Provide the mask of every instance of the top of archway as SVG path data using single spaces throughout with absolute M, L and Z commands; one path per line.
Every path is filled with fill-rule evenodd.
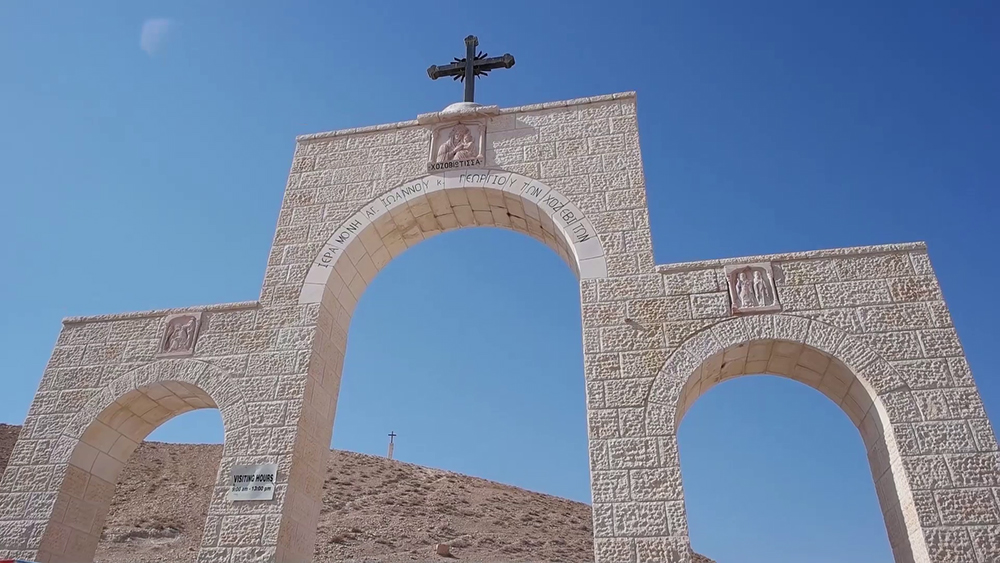
M 500 108 L 496 106 L 482 106 L 475 108 L 471 108 L 465 111 L 474 115 L 490 116 L 514 113 L 522 113 L 547 110 L 636 98 L 636 91 L 629 91 L 618 93 L 527 105 L 509 108 Z M 443 120 L 464 116 L 464 112 L 453 112 L 442 111 L 422 114 L 417 119 L 377 125 L 345 129 L 301 135 L 295 138 L 297 142 L 302 143 L 352 135 L 412 127 L 434 123 Z
M 661 265 L 656 266 L 656 272 L 661 273 L 670 273 L 723 267 L 727 265 L 757 262 L 776 262 L 828 258 L 843 258 L 853 256 L 903 253 L 912 251 L 925 252 L 927 248 L 926 242 L 911 242 L 879 245 L 850 247 L 752 256 L 685 262 Z
M 418 124 L 431 124 L 463 117 L 490 117 L 498 115 L 502 112 L 499 106 L 494 105 L 486 106 L 472 102 L 458 102 L 447 106 L 443 111 L 427 113 L 418 115 L 417 120 Z
M 260 302 L 256 301 L 251 301 L 211 304 L 187 307 L 149 310 L 84 316 L 72 316 L 63 318 L 62 325 L 68 325 L 101 322 L 164 317 L 169 315 L 192 312 L 221 312 L 236 311 L 260 308 Z
M 66 422 L 61 434 L 69 438 L 78 439 L 86 429 L 99 415 L 113 404 L 134 391 L 141 391 L 156 383 L 173 382 L 190 384 L 207 395 L 221 412 L 227 432 L 244 428 L 250 421 L 246 398 L 241 387 L 234 381 L 230 372 L 212 363 L 188 358 L 158 359 L 140 366 L 119 376 L 92 395 L 86 403 Z M 73 445 L 73 440 L 66 441 L 61 437 L 62 445 L 56 447 L 68 458 L 68 454 Z
M 769 373 L 792 378 L 815 387 L 840 404 L 854 379 L 870 402 L 878 403 L 880 398 L 897 391 L 909 391 L 907 379 L 881 355 L 867 345 L 865 341 L 836 326 L 798 315 L 780 314 L 730 318 L 715 324 L 689 337 L 671 354 L 657 374 L 646 395 L 646 404 L 657 404 L 677 408 L 688 383 L 711 359 L 736 348 L 746 356 L 750 344 L 784 341 L 817 352 L 838 363 L 846 372 L 836 374 L 844 384 L 839 397 L 831 396 L 829 390 L 824 390 L 822 380 L 826 374 L 816 372 L 834 364 L 817 368 L 805 362 L 806 372 L 813 371 L 811 380 L 808 375 L 795 376 L 793 368 L 800 360 L 797 353 L 787 358 L 793 363 L 775 371 L 775 363 L 765 361 L 766 367 L 746 369 L 737 362 L 732 362 L 741 372 L 730 373 L 729 377 L 747 374 Z M 862 417 L 852 416 L 852 420 L 859 423 Z M 682 417 L 684 408 L 680 408 L 676 413 Z M 729 356 L 719 359 L 725 361 Z
M 340 258 L 350 253 L 349 247 L 367 249 L 368 243 L 362 242 L 365 232 L 378 232 L 376 225 L 385 217 L 390 217 L 401 208 L 424 206 L 425 215 L 434 218 L 433 211 L 426 199 L 453 191 L 476 190 L 495 193 L 517 199 L 525 206 L 522 213 L 536 225 L 550 224 L 555 230 L 552 235 L 560 237 L 571 255 L 567 257 L 579 279 L 597 279 L 607 277 L 608 269 L 604 249 L 593 223 L 568 197 L 538 180 L 505 170 L 467 168 L 455 171 L 437 171 L 403 183 L 375 197 L 333 231 L 316 255 L 304 279 L 299 294 L 299 304 L 319 303 Z M 444 230 L 473 226 L 505 226 L 497 223 L 460 223 L 456 220 Z M 523 225 L 517 229 L 508 221 L 507 227 L 530 234 L 525 218 L 521 217 Z M 348 284 L 355 278 L 356 268 L 348 266 Z M 383 241 L 372 245 L 383 244 L 386 255 L 392 255 Z M 442 202 L 450 208 L 451 200 L 445 197 Z M 492 212 L 481 210 L 492 219 Z M 436 227 L 433 232 L 444 232 Z

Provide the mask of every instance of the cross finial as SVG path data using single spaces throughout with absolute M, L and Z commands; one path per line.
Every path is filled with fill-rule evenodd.
M 502 56 L 489 58 L 486 53 L 475 51 L 478 44 L 478 38 L 472 34 L 465 38 L 466 50 L 466 57 L 461 59 L 455 58 L 452 63 L 442 67 L 434 65 L 430 66 L 427 71 L 430 78 L 434 80 L 441 77 L 452 76 L 454 80 L 462 80 L 465 86 L 464 97 L 464 102 L 474 102 L 475 84 L 475 77 L 488 75 L 489 71 L 498 68 L 511 68 L 515 63 L 514 57 L 508 53 Z

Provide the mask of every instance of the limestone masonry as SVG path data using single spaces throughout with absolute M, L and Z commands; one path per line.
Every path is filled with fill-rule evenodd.
M 675 430 L 688 407 L 713 384 L 752 372 L 782 375 L 812 386 L 841 406 L 863 437 L 896 563 L 988 563 L 1000 561 L 1000 452 L 923 244 L 887 245 L 659 266 L 654 265 L 634 94 L 628 93 L 509 109 L 463 104 L 407 122 L 304 136 L 297 143 L 259 300 L 255 302 L 66 319 L 0 486 L 0 555 L 49 562 L 79 563 L 93 558 L 119 473 L 138 443 L 162 422 L 194 408 L 219 408 L 226 428 L 224 450 L 198 559 L 206 563 L 307 562 L 313 553 L 323 483 L 351 315 L 366 286 L 392 258 L 437 233 L 462 227 L 495 226 L 520 231 L 550 246 L 580 277 L 596 562 L 690 562 L 691 557 Z M 229 500 L 234 466 L 278 465 L 272 500 Z

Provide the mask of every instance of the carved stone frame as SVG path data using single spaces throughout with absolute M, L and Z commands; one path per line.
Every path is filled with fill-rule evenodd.
M 162 333 L 158 343 L 157 351 L 154 357 L 160 358 L 192 356 L 196 347 L 199 333 L 201 329 L 202 319 L 202 312 L 197 311 L 195 312 L 186 312 L 169 315 L 166 318 Z M 172 322 L 177 318 L 192 317 L 195 321 L 195 326 L 190 348 L 170 352 L 164 351 L 168 335 L 168 330 Z
M 476 158 L 481 159 L 485 159 L 486 120 L 472 119 L 462 119 L 444 124 L 436 128 L 432 132 L 429 153 L 428 163 L 433 164 L 437 164 L 436 159 L 437 150 L 441 142 L 441 136 L 443 132 L 448 131 L 461 124 L 471 129 L 476 128 L 472 132 L 476 140 L 476 144 L 478 151 Z
M 780 312 L 782 307 L 775 282 L 771 262 L 759 262 L 755 263 L 726 265 L 724 269 L 730 303 L 731 314 L 738 315 Z M 763 270 L 768 287 L 774 299 L 774 303 L 766 306 L 740 307 L 736 289 L 735 276 L 741 271 L 747 269 L 752 270 L 756 269 Z

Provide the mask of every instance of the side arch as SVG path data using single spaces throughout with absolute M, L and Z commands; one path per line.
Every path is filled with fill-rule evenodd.
M 225 448 L 229 450 L 247 447 L 248 408 L 242 392 L 226 371 L 206 362 L 189 359 L 156 360 L 119 377 L 93 396 L 67 424 L 51 453 L 50 462 L 62 468 L 60 484 L 53 498 L 51 513 L 37 547 L 37 559 L 51 563 L 89 561 L 93 558 L 115 489 L 119 473 L 133 452 L 148 434 L 168 420 L 183 413 L 204 408 L 218 408 L 222 414 L 225 432 Z
M 885 360 L 863 343 L 840 329 L 815 320 L 784 314 L 735 317 L 711 327 L 691 337 L 672 354 L 656 377 L 649 391 L 644 429 L 649 436 L 666 436 L 664 458 L 674 462 L 679 476 L 679 455 L 675 438 L 677 427 L 688 409 L 701 394 L 722 381 L 750 374 L 772 374 L 796 380 L 817 389 L 841 407 L 861 433 L 896 563 L 929 562 L 928 548 L 904 460 L 904 453 L 909 435 L 906 431 L 916 409 L 916 402 L 902 375 Z M 675 542 L 689 544 L 684 510 L 683 537 L 674 538 Z
M 228 372 L 208 362 L 192 359 L 163 359 L 141 366 L 117 378 L 93 396 L 77 414 L 68 422 L 63 432 L 64 437 L 79 439 L 90 423 L 110 408 L 127 407 L 137 400 L 140 393 L 155 396 L 163 395 L 166 402 L 156 401 L 156 410 L 146 416 L 158 425 L 179 414 L 200 408 L 216 408 L 220 410 L 227 433 L 247 426 L 249 418 L 245 397 Z M 167 391 L 183 400 L 184 406 L 170 398 Z
M 403 184 L 375 198 L 342 224 L 327 241 L 311 264 L 299 296 L 299 304 L 320 303 L 327 290 L 350 312 L 363 291 L 381 268 L 408 248 L 439 233 L 465 227 L 485 226 L 506 228 L 526 234 L 543 242 L 563 258 L 580 279 L 607 277 L 607 264 L 604 251 L 593 224 L 567 197 L 537 180 L 499 169 L 470 169 L 424 176 Z

